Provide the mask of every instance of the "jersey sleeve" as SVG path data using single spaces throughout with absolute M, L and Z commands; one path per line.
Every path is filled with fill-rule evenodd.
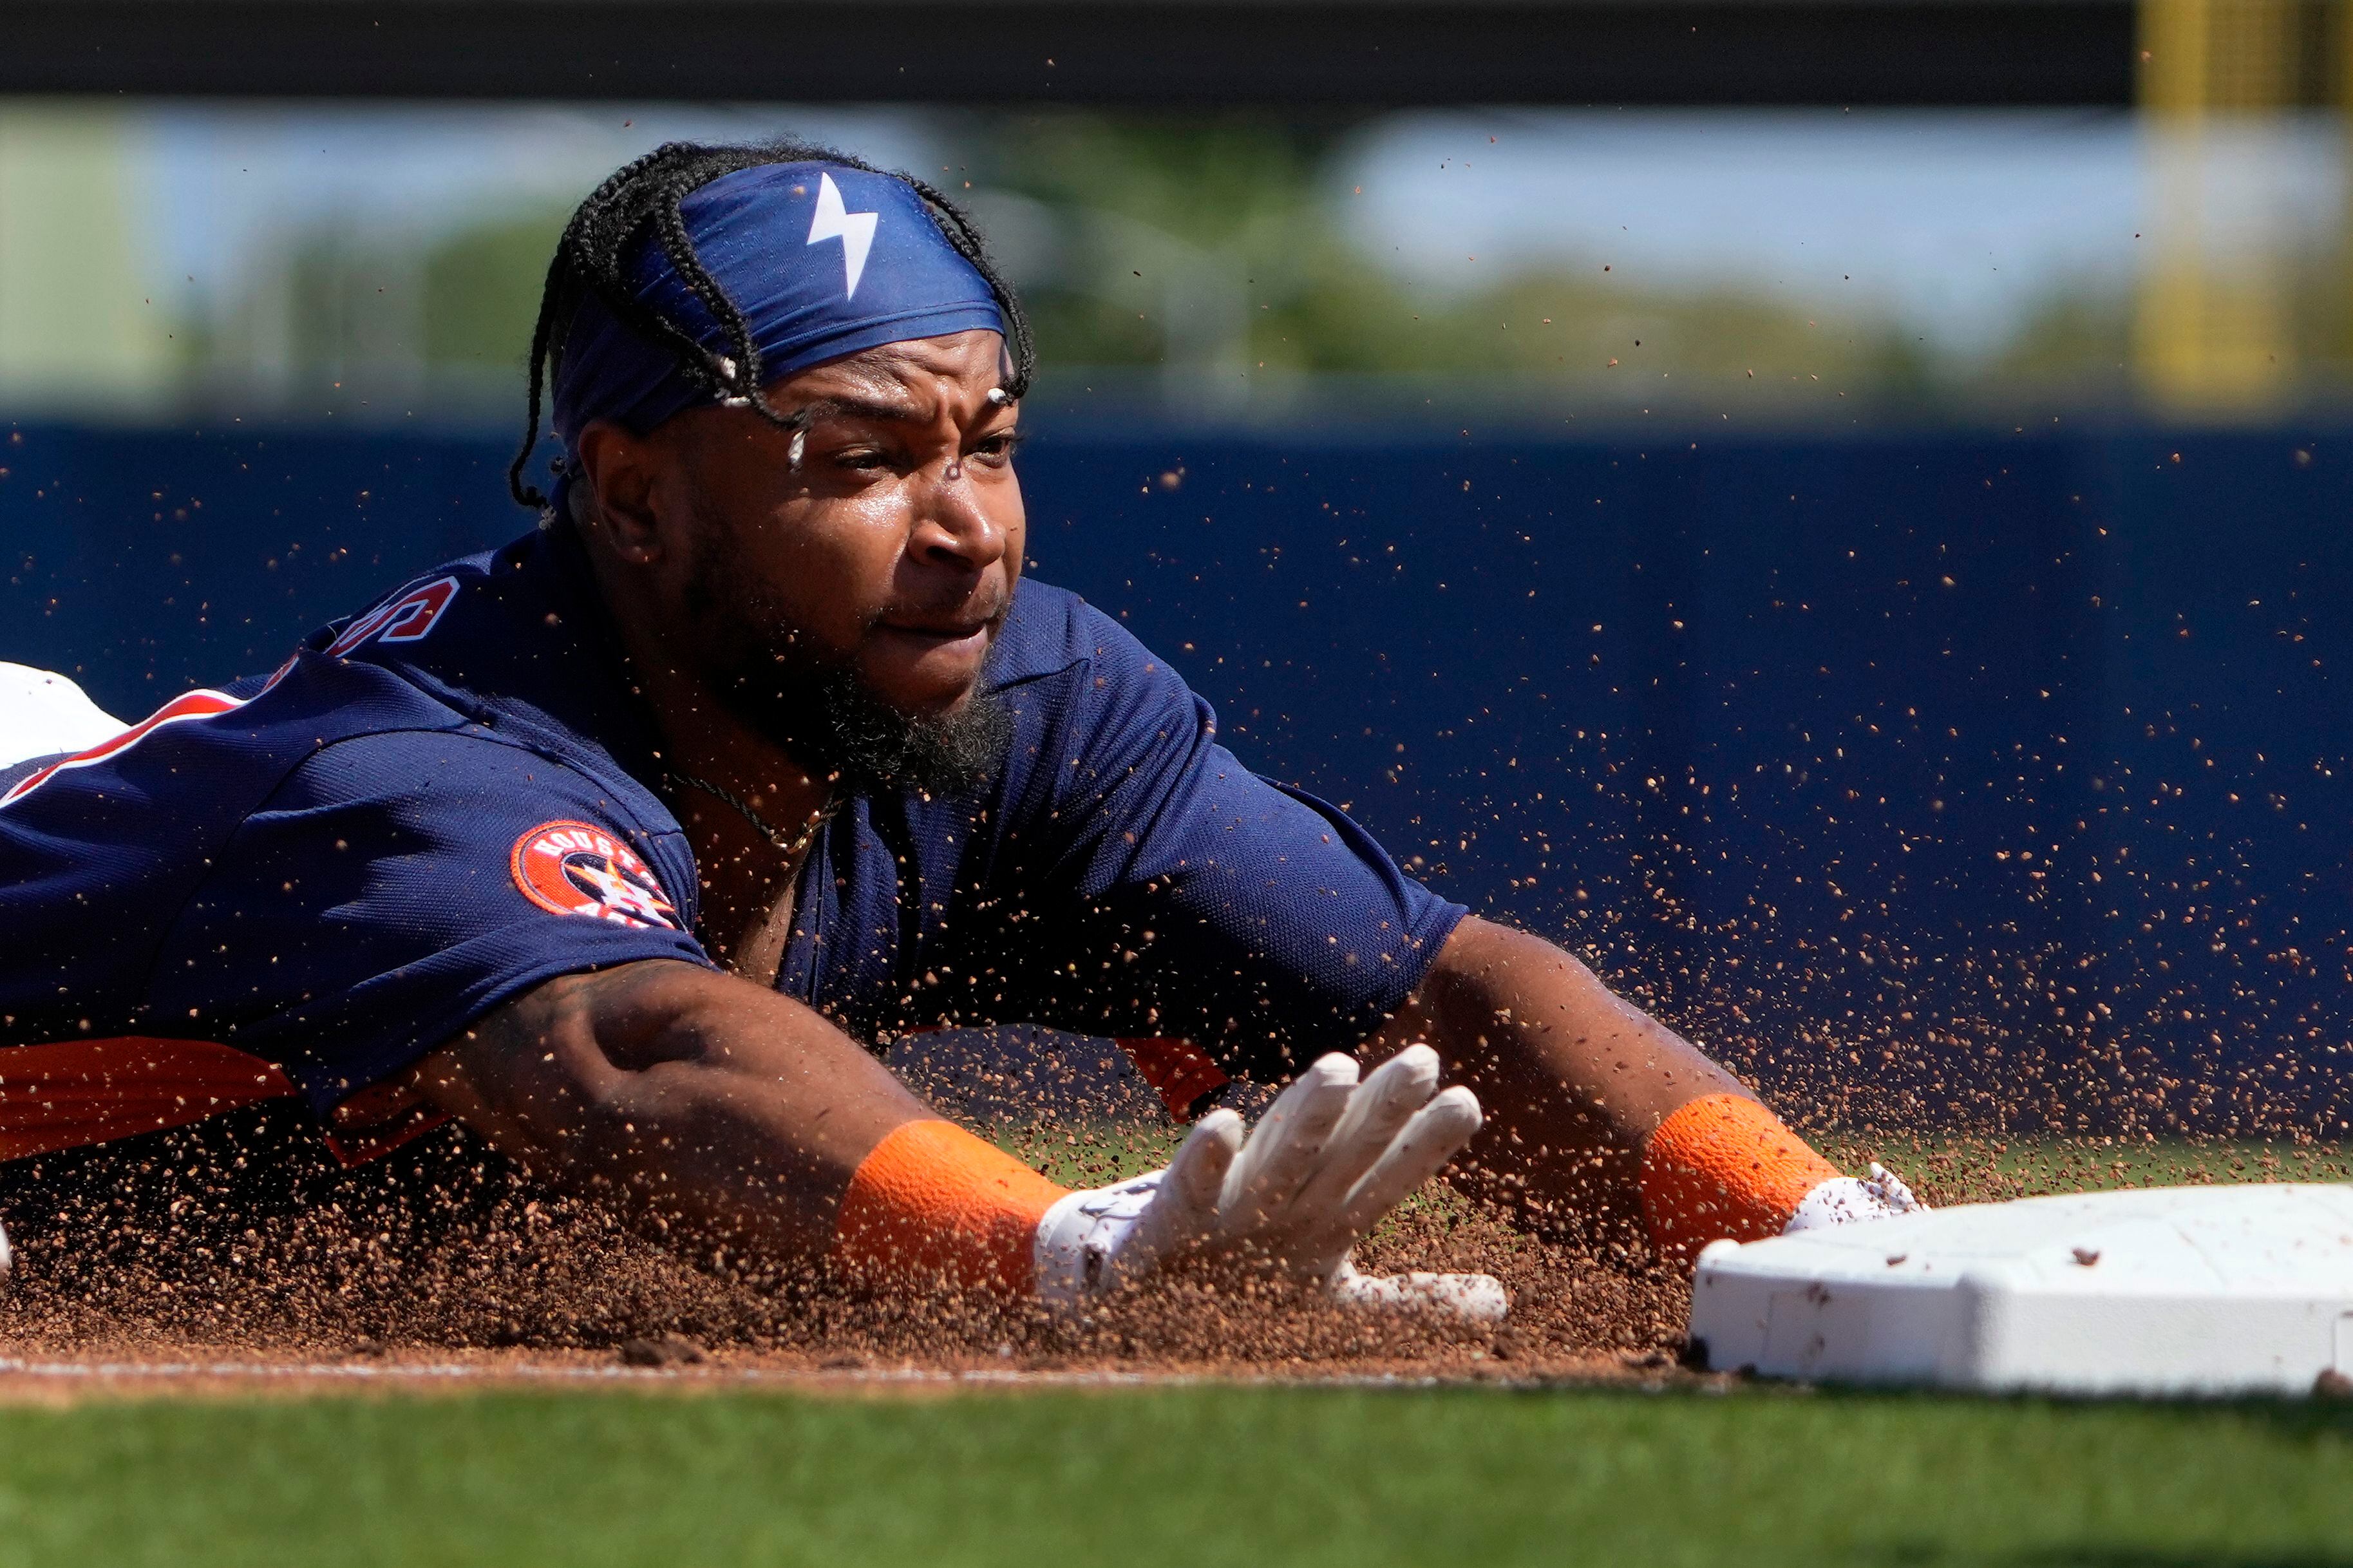
M 1018 971 L 1040 977 L 1033 1008 L 1042 1021 L 1117 1036 L 1184 1037 L 1234 1072 L 1281 1077 L 1324 1050 L 1355 1048 L 1416 988 L 1464 912 L 1404 874 L 1374 838 L 1331 804 L 1255 774 L 1217 741 L 1215 713 L 1169 668 L 1104 616 L 1085 611 L 1092 657 L 1054 685 L 1057 711 L 1044 729 L 1025 830 L 1052 845 L 1054 860 L 1040 883 L 1063 908 L 1032 928 L 1048 951 L 1021 953 Z
M 681 835 L 667 821 L 649 833 L 620 786 L 475 730 L 375 733 L 328 745 L 306 760 L 236 831 L 174 925 L 153 972 L 156 1015 L 278 1063 L 321 1111 L 414 1063 L 492 1009 L 552 977 L 653 958 L 710 963 L 692 937 L 694 868 Z

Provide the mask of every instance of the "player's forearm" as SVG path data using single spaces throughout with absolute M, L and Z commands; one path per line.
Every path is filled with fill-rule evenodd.
M 1472 1149 L 1475 1166 L 1539 1212 L 1565 1205 L 1582 1210 L 1635 1211 L 1645 1143 L 1666 1118 L 1692 1101 L 1718 1094 L 1750 1098 L 1738 1080 L 1667 1027 L 1614 994 L 1581 963 L 1556 945 L 1472 916 L 1456 929 L 1414 1000 L 1382 1035 L 1387 1049 L 1422 1037 L 1438 1049 L 1451 1079 L 1470 1085 L 1488 1111 L 1488 1128 Z
M 1246 1144 L 1238 1117 L 1223 1111 L 1197 1125 L 1170 1171 L 1166 1204 L 1156 1176 L 1073 1193 L 928 1110 L 863 1050 L 810 1009 L 745 983 L 679 963 L 650 963 L 553 982 L 498 1011 L 419 1066 L 414 1081 L 427 1095 L 553 1184 L 670 1221 L 673 1239 L 702 1252 L 716 1243 L 786 1266 L 827 1263 L 851 1280 L 884 1289 L 1037 1300 L 1065 1309 L 1176 1266 L 1276 1267 L 1363 1310 L 1421 1308 L 1482 1318 L 1502 1312 L 1502 1288 L 1485 1278 L 1435 1276 L 1368 1280 L 1354 1273 L 1347 1251 L 1366 1227 L 1453 1155 L 1479 1126 L 1475 1100 L 1440 1089 L 1432 1053 L 1409 1051 L 1360 1087 L 1355 1063 L 1336 1055 L 1314 1065 L 1270 1115 L 1271 1142 Z
M 569 1132 L 549 1175 L 569 1189 L 614 1192 L 628 1208 L 658 1216 L 685 1242 L 723 1242 L 774 1261 L 811 1264 L 828 1251 L 841 1195 L 860 1163 L 853 1141 L 829 1136 L 826 1111 L 811 1110 L 773 1079 L 723 1062 L 698 1059 L 664 1062 L 622 1076 Z M 915 1121 L 929 1114 L 914 1106 L 898 1119 Z
M 769 992 L 682 964 L 650 963 L 554 982 L 489 1017 L 420 1068 L 417 1084 L 427 1095 L 554 1184 L 657 1215 L 691 1239 L 723 1243 L 786 1263 L 817 1261 L 829 1247 L 842 1195 L 862 1162 L 896 1128 L 934 1116 L 866 1052 L 813 1013 Z
M 1716 1237 L 1748 1240 L 1795 1228 L 1892 1215 L 1916 1206 L 1907 1187 L 1874 1166 L 1867 1181 L 1843 1176 L 1733 1078 L 1670 1030 L 1610 994 L 1580 962 L 1542 940 L 1477 920 L 1466 920 L 1443 950 L 1417 998 L 1383 1036 L 1384 1046 L 1425 1037 L 1489 1109 L 1489 1131 L 1472 1150 L 1472 1165 L 1503 1181 L 1506 1194 L 1541 1216 L 1571 1209 L 1636 1214 L 1661 1256 L 1686 1260 Z

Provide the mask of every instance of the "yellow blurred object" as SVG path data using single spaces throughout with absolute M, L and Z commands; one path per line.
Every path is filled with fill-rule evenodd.
M 2273 114 L 2291 102 L 2299 75 L 2296 0 L 2143 0 L 2140 7 L 2141 102 L 2151 115 L 2177 121 L 2215 114 Z
M 2211 414 L 2254 411 L 2280 401 L 2291 391 L 2295 363 L 2290 259 L 2264 231 L 2241 232 L 2224 215 L 2229 163 L 2223 144 L 2255 121 L 2279 115 L 2295 104 L 2304 68 L 2305 8 L 2297 0 L 2140 0 L 2140 99 L 2157 202 L 2137 301 L 2134 342 L 2137 378 L 2150 400 L 2176 413 Z

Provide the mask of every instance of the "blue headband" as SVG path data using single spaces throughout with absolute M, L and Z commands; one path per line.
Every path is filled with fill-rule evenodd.
M 881 345 L 977 329 L 1006 331 L 988 280 L 946 239 L 920 195 L 899 178 L 830 164 L 765 164 L 720 176 L 686 195 L 681 215 L 702 264 L 741 311 L 762 354 L 763 379 L 769 382 L 816 364 Z M 553 426 L 569 454 L 586 423 L 607 417 L 644 434 L 686 408 L 712 404 L 712 394 L 681 372 L 674 349 L 623 323 L 593 292 L 581 302 L 567 337 L 553 386 Z M 649 235 L 640 237 L 625 268 L 633 298 L 721 356 L 734 353 L 728 335 L 671 267 L 659 244 Z

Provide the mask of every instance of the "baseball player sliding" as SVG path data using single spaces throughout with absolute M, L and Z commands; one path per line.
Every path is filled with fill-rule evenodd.
M 1026 517 L 1013 456 L 1035 353 L 1020 310 L 963 213 L 928 186 L 818 148 L 670 144 L 618 171 L 581 204 L 553 258 L 531 358 L 531 424 L 513 484 L 541 524 L 510 546 L 439 567 L 306 640 L 275 672 L 189 693 L 118 733 L 55 679 L 13 668 L 0 704 L 0 1158 L 144 1133 L 277 1095 L 301 1095 L 345 1156 L 358 1160 L 449 1116 L 557 1185 L 664 1219 L 673 1237 L 836 1269 L 881 1289 L 979 1291 L 1068 1307 L 1184 1271 L 1251 1271 L 1361 1308 L 1499 1315 L 1503 1290 L 1484 1276 L 1358 1276 L 1350 1249 L 1387 1211 L 1461 1154 L 1527 1207 L 1636 1210 L 1663 1252 L 1912 1207 L 1893 1176 L 1842 1176 L 1728 1075 L 1555 946 L 1440 900 L 1335 807 L 1248 772 L 1171 667 L 1073 595 L 1022 577 Z M 874 1047 L 909 1030 L 1019 1020 L 1120 1039 L 1191 1130 L 1166 1171 L 1103 1189 L 1068 1191 L 940 1117 L 884 1068 Z M 548 496 L 522 482 L 541 420 L 543 372 L 562 456 Z M 1290 1084 L 1253 1129 L 1216 1101 L 1235 1077 Z

